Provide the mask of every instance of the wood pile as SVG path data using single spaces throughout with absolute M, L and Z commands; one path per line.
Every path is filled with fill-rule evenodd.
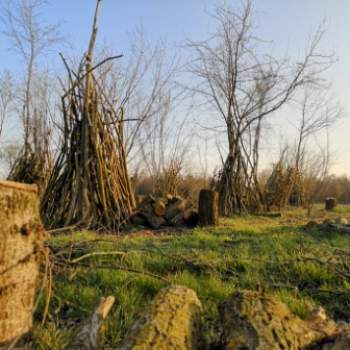
M 137 199 L 138 205 L 135 213 L 131 219 L 131 223 L 138 226 L 145 226 L 154 229 L 158 229 L 162 227 L 171 226 L 176 227 L 187 226 L 192 227 L 197 225 L 198 221 L 198 212 L 194 209 L 190 200 L 168 194 L 163 197 L 155 197 L 151 195 L 143 196 L 139 196 Z
M 68 72 L 68 85 L 62 98 L 62 108 L 64 120 L 62 132 L 63 143 L 44 194 L 41 205 L 41 215 L 46 226 L 51 229 L 70 226 L 98 230 L 118 231 L 129 219 L 134 209 L 134 196 L 128 174 L 126 158 L 124 131 L 124 110 L 114 110 L 105 87 L 101 82 L 101 77 L 96 69 L 108 61 L 119 58 L 120 56 L 110 57 L 94 65 L 93 54 L 97 32 L 97 20 L 100 1 L 98 1 L 95 14 L 93 28 L 87 53 L 83 58 L 77 71 L 72 70 L 68 65 L 67 61 L 61 56 Z

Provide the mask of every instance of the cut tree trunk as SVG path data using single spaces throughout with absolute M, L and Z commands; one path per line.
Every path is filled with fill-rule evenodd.
M 199 225 L 202 226 L 214 225 L 218 225 L 219 213 L 219 196 L 218 192 L 213 191 L 209 190 L 201 190 L 199 196 L 199 212 L 198 210 L 199 218 Z
M 181 199 L 179 198 L 173 203 L 169 205 L 168 204 L 167 210 L 165 215 L 165 219 L 169 221 L 170 221 L 181 212 L 181 213 L 188 208 L 190 204 L 188 200 L 186 199 Z
M 334 209 L 336 206 L 336 198 L 332 197 L 328 197 L 330 198 L 326 198 L 325 203 L 325 210 L 329 211 Z
M 170 220 L 170 224 L 173 226 L 178 227 L 184 225 L 185 223 L 183 212 L 180 212 Z
M 32 317 L 34 298 L 39 272 L 39 261 L 38 256 L 43 250 L 43 240 L 45 236 L 45 231 L 40 221 L 39 212 L 39 203 L 36 185 L 27 185 L 6 181 L 0 181 L 0 275 L 0 345 L 9 342 L 26 333 L 32 328 Z
M 149 350 L 153 349 L 184 350 L 202 349 L 201 318 L 202 306 L 195 292 L 187 287 L 179 286 L 170 286 L 172 287 L 162 289 L 152 303 L 149 311 L 136 321 L 126 339 L 119 350 Z
M 166 221 L 163 217 L 158 216 L 154 213 L 153 206 L 150 204 L 148 204 L 148 205 L 144 207 L 142 211 L 142 215 L 146 220 L 149 225 L 152 229 L 158 229 L 167 222 Z
M 253 350 L 260 350 L 264 349 L 275 350 L 289 349 L 292 350 L 302 349 L 327 350 L 342 350 L 349 349 L 350 343 L 349 325 L 336 324 L 333 320 L 329 319 L 322 308 L 318 308 L 309 313 L 308 318 L 304 320 L 293 314 L 285 304 L 271 296 L 250 291 L 237 292 L 221 305 L 220 309 L 220 313 L 223 326 L 223 332 L 221 338 L 223 344 L 219 349 L 236 350 L 242 349 Z
M 161 216 L 160 217 L 165 215 L 167 208 L 166 210 L 166 205 L 162 199 L 157 199 L 155 203 L 154 204 L 154 212 L 157 216 Z

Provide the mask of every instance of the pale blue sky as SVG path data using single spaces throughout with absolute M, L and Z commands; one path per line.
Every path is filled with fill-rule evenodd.
M 346 109 L 350 110 L 350 103 L 348 99 L 350 83 L 350 0 L 254 0 L 253 5 L 256 13 L 257 25 L 257 32 L 261 37 L 274 41 L 273 53 L 278 54 L 285 53 L 287 49 L 291 55 L 296 56 L 303 50 L 307 37 L 315 30 L 322 19 L 326 17 L 328 30 L 322 46 L 326 51 L 334 51 L 339 61 L 328 74 L 333 83 L 334 92 Z M 207 37 L 214 27 L 213 21 L 207 13 L 223 1 L 215 0 L 103 0 L 100 22 L 99 42 L 109 44 L 115 53 L 124 53 L 128 46 L 127 35 L 137 27 L 142 26 L 149 40 L 156 40 L 160 38 L 165 38 L 171 43 L 181 43 L 185 38 L 200 39 Z M 42 11 L 42 17 L 48 22 L 60 22 L 62 31 L 67 38 L 73 49 L 77 53 L 85 49 L 90 33 L 91 19 L 95 5 L 95 0 L 49 0 L 49 5 Z M 350 119 L 344 118 L 332 132 L 333 148 L 337 155 L 337 161 L 332 170 L 338 173 L 350 173 L 350 139 L 348 135 L 350 130 Z M 9 45 L 6 39 L 0 34 L 0 70 L 9 69 L 13 71 L 19 71 L 21 66 L 17 57 L 12 52 L 7 50 Z M 48 62 L 55 62 L 58 50 L 45 57 Z M 227 0 L 226 3 L 237 4 L 241 2 L 234 0 Z M 71 48 L 66 47 L 61 50 L 70 52 Z M 280 131 L 276 125 L 276 135 Z

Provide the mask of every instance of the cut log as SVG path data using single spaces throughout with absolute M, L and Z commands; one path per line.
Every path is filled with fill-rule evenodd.
M 146 214 L 145 217 L 147 221 L 147 222 L 152 229 L 158 229 L 165 225 L 166 224 L 166 220 L 162 217 L 159 217 L 152 214 Z
M 142 214 L 146 220 L 149 226 L 153 229 L 158 229 L 162 226 L 166 224 L 166 220 L 162 217 L 156 216 L 154 212 L 153 207 L 151 204 L 148 204 L 147 206 L 142 209 Z
M 8 342 L 28 332 L 32 327 L 32 317 L 34 298 L 39 272 L 40 263 L 39 254 L 44 251 L 43 242 L 45 235 L 45 231 L 40 221 L 39 210 L 39 202 L 36 185 L 27 185 L 4 181 L 0 181 L 0 275 L 0 344 Z
M 195 292 L 187 287 L 179 286 L 172 286 L 161 290 L 152 303 L 150 310 L 141 317 L 132 328 L 126 339 L 119 350 L 154 350 L 158 349 L 177 350 L 187 350 L 202 349 L 201 338 L 201 315 L 202 309 L 201 304 Z
M 189 208 L 185 210 L 184 209 L 183 216 L 184 220 L 188 220 L 192 215 L 194 210 L 192 209 L 194 208 Z
M 199 215 L 198 217 L 198 212 L 195 210 L 191 210 L 191 215 L 186 219 L 185 220 L 185 224 L 190 227 L 194 227 L 198 225 Z
M 332 344 L 336 343 L 349 345 L 349 337 L 345 336 L 350 329 L 348 325 L 339 325 L 327 318 L 322 308 L 321 312 L 313 313 L 307 320 L 303 320 L 293 314 L 286 305 L 270 296 L 250 291 L 244 291 L 236 293 L 220 307 L 220 313 L 223 325 L 222 343 L 223 349 L 232 350 L 246 349 L 249 350 L 259 350 L 268 349 L 272 350 L 293 349 L 320 349 L 329 350 L 333 349 L 342 350 L 348 349 L 348 347 L 328 347 L 327 343 Z M 335 340 L 339 337 L 339 341 Z
M 138 205 L 139 207 L 144 200 L 145 198 L 145 195 L 136 195 L 135 198 L 137 207 Z
M 147 221 L 143 215 L 141 214 L 136 214 L 131 217 L 131 221 L 133 225 L 140 226 L 147 226 Z
M 181 212 L 182 212 L 190 206 L 190 204 L 189 200 L 177 199 L 175 202 L 169 205 L 168 204 L 167 210 L 164 216 L 166 220 L 171 221 L 172 217 L 173 218 Z
M 155 203 L 156 199 L 155 200 L 154 196 L 150 195 L 145 195 L 147 196 L 143 196 L 143 198 L 139 205 L 141 208 L 150 205 L 148 204 L 152 204 Z
M 345 225 L 331 224 L 329 224 L 328 227 L 335 229 L 341 232 L 346 234 L 350 234 L 350 227 Z
M 76 350 L 81 349 L 88 350 L 99 349 L 100 347 L 99 341 L 103 327 L 103 322 L 106 318 L 110 311 L 115 301 L 114 296 L 109 296 L 106 298 L 101 298 L 99 305 L 92 316 L 88 320 L 83 323 L 80 330 L 70 345 L 67 350 Z
M 177 227 L 181 226 L 185 224 L 184 215 L 183 217 L 183 212 L 180 212 L 170 220 L 170 224 L 173 226 Z
M 336 206 L 336 198 L 332 197 L 328 197 L 330 198 L 326 198 L 325 203 L 325 210 L 329 211 L 334 209 Z
M 165 215 L 167 210 L 166 205 L 163 199 L 159 198 L 160 199 L 157 199 L 153 205 L 155 215 L 159 216 L 163 216 Z
M 218 192 L 213 191 L 209 190 L 201 190 L 199 196 L 199 209 L 198 213 L 199 217 L 199 222 L 200 226 L 218 225 L 219 213 L 219 196 Z
M 173 200 L 174 196 L 170 194 L 168 194 L 166 195 L 167 203 L 171 203 Z
M 172 204 L 176 202 L 182 201 L 183 199 L 182 197 L 178 195 L 173 195 L 169 194 L 166 196 L 168 200 L 168 204 Z

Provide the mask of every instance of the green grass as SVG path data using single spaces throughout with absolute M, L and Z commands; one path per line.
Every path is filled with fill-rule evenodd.
M 64 269 L 55 274 L 53 296 L 51 300 L 49 320 L 45 327 L 38 326 L 33 334 L 37 349 L 63 349 L 74 329 L 72 325 L 92 314 L 101 296 L 114 295 L 117 300 L 107 321 L 104 344 L 112 347 L 119 343 L 140 312 L 145 309 L 157 292 L 169 283 L 148 275 L 109 268 L 103 269 L 97 267 L 117 265 L 161 276 L 171 283 L 185 285 L 196 291 L 204 307 L 204 319 L 208 341 L 216 341 L 219 318 L 218 305 L 237 289 L 266 290 L 286 303 L 292 311 L 301 317 L 305 317 L 311 305 L 322 305 L 333 318 L 346 320 L 350 319 L 350 305 L 349 282 L 335 273 L 334 268 L 348 269 L 348 265 L 334 254 L 337 248 L 350 251 L 350 236 L 335 232 L 320 231 L 316 228 L 304 229 L 303 225 L 308 221 L 303 210 L 289 211 L 277 218 L 247 216 L 221 220 L 220 226 L 186 231 L 179 235 L 156 235 L 135 234 L 121 238 L 89 232 L 81 232 L 71 235 L 52 237 L 50 243 L 56 251 L 75 241 L 74 257 L 95 251 L 112 251 L 117 250 L 129 252 L 123 257 L 113 256 L 92 257 L 83 261 L 88 267 Z M 350 215 L 350 208 L 344 207 L 333 213 L 326 213 L 320 208 L 315 209 L 313 215 L 320 218 Z M 38 320 L 43 308 L 42 303 L 37 313 Z

